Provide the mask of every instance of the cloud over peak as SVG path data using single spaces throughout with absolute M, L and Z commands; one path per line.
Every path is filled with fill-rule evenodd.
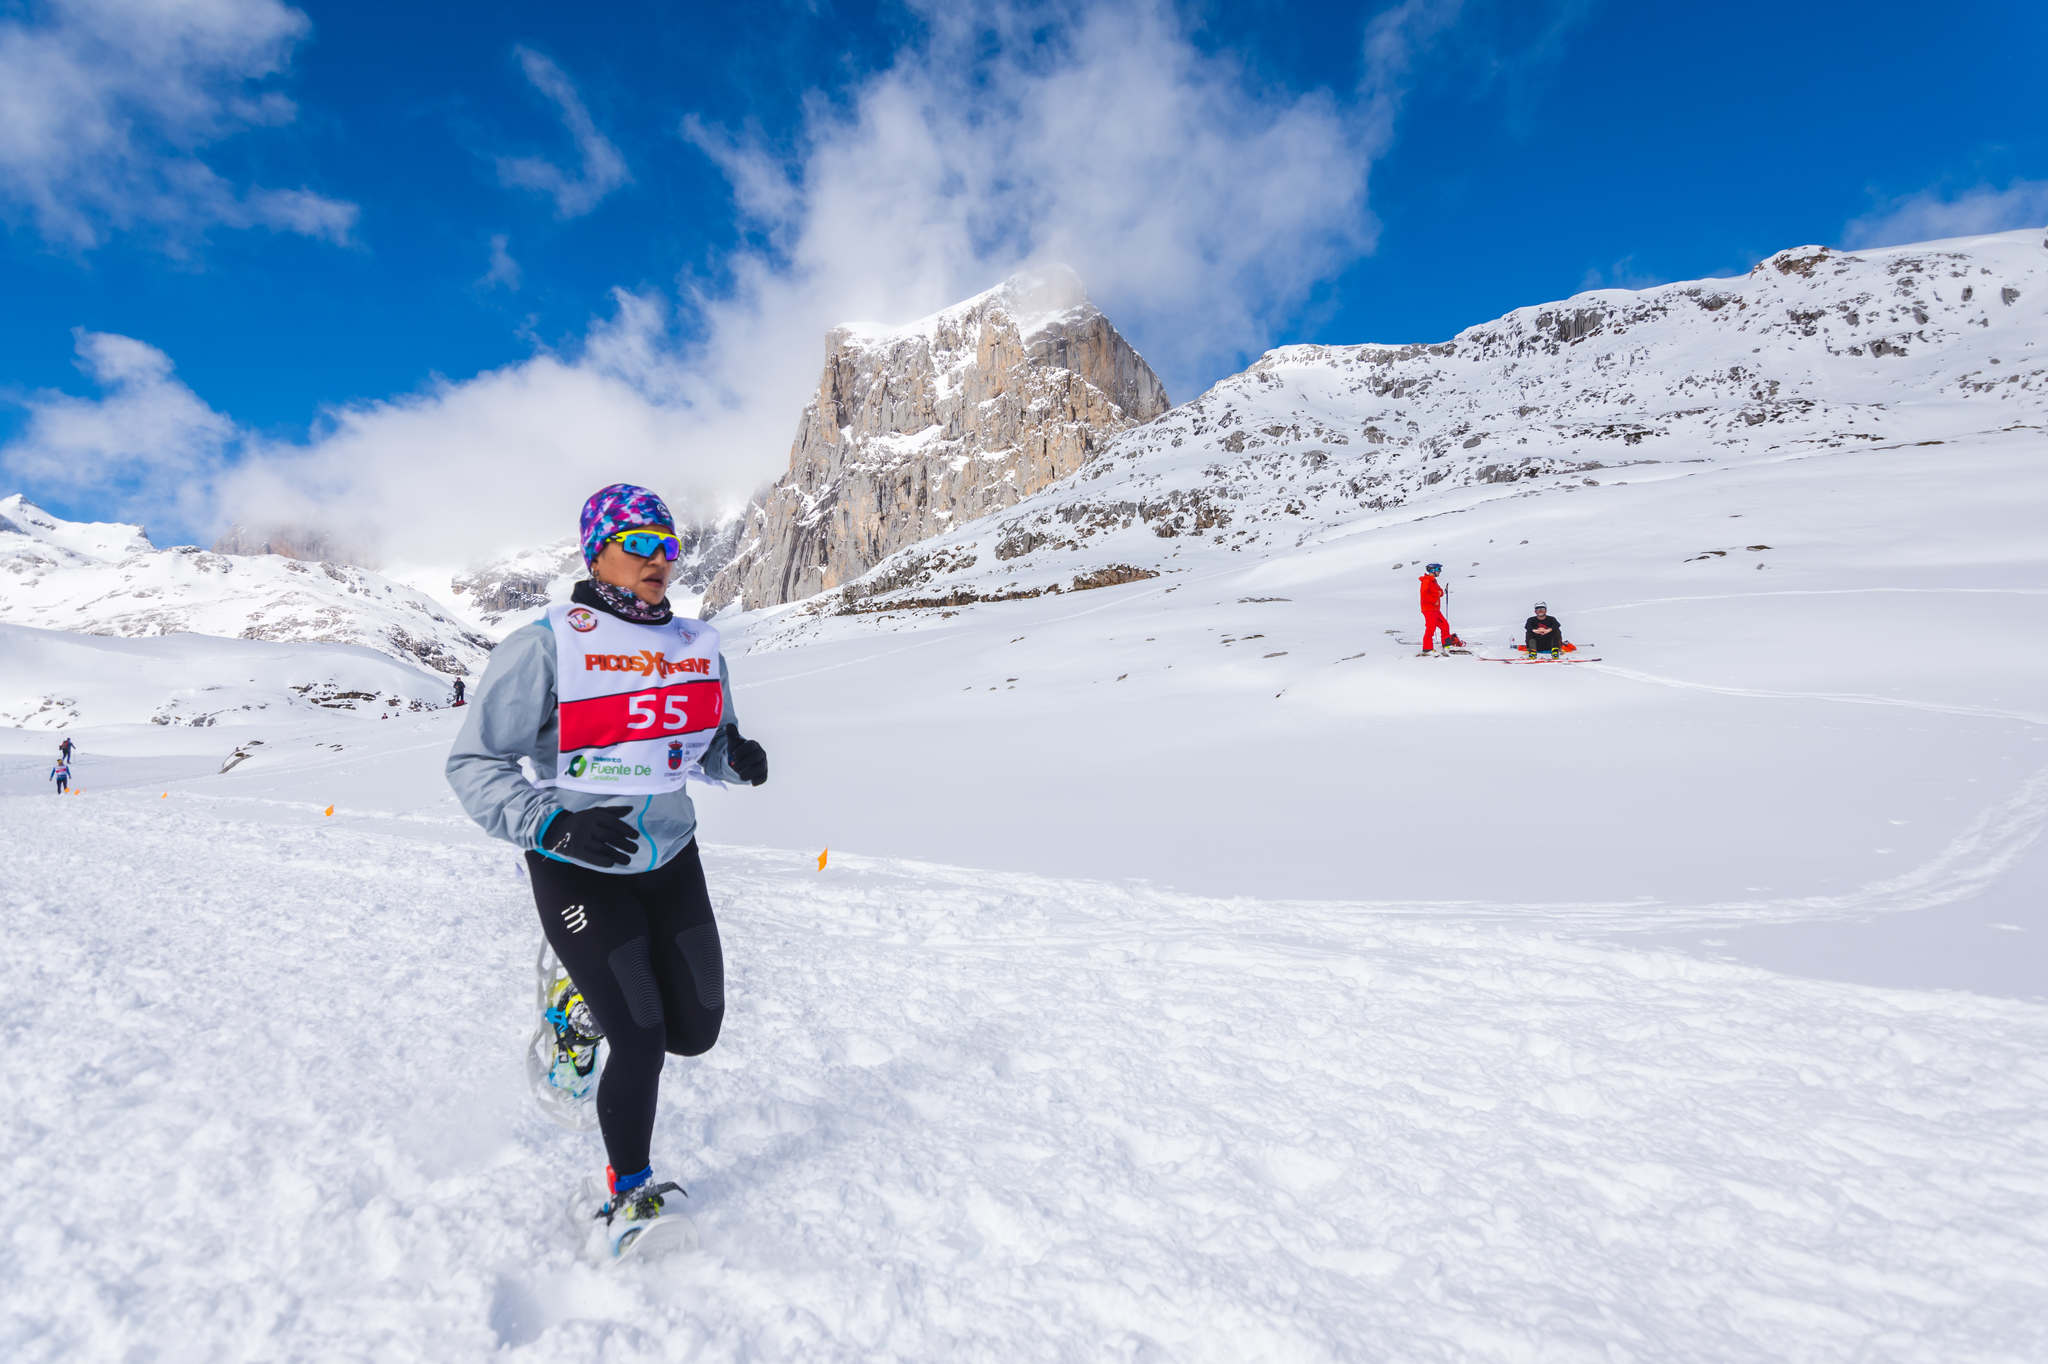
M 2013 180 L 2001 189 L 1984 183 L 1959 192 L 1930 189 L 1894 200 L 1846 224 L 1842 244 L 1852 249 L 1985 234 L 2048 224 L 2048 181 Z
M 148 509 L 152 515 L 205 515 L 204 481 L 236 438 L 233 421 L 215 411 L 175 376 L 171 359 L 157 348 L 129 337 L 78 329 L 73 333 L 79 368 L 102 393 L 97 399 L 47 392 L 27 400 L 28 420 L 16 439 L 0 452 L 0 469 L 20 485 L 56 484 L 75 496 L 84 492 L 110 510 Z

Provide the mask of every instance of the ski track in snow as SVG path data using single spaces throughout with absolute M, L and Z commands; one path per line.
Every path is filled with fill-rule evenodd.
M 561 1198 L 594 1151 L 531 1112 L 520 1073 L 532 907 L 513 862 L 445 820 L 431 841 L 274 802 L 110 792 L 92 799 L 0 798 L 17 876 L 8 914 L 34 951 L 15 970 L 4 1061 L 11 1116 L 1 1343 L 10 1358 L 1019 1359 L 2024 1360 L 2048 1354 L 2048 1009 L 1993 999 L 1804 981 L 1437 910 L 1428 918 L 1333 904 L 1211 900 L 1126 887 L 845 857 L 824 877 L 789 854 L 710 847 L 734 1001 L 719 1048 L 668 1070 L 656 1167 L 688 1184 L 704 1250 L 611 1271 L 581 1262 Z M 107 1196 L 75 1197 L 80 1169 L 112 1181 Z M 110 913 L 110 895 L 176 910 Z M 72 1074 L 51 1094 L 50 1057 Z

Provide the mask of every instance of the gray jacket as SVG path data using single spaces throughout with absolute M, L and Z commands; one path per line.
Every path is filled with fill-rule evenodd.
M 603 794 L 532 785 L 519 763 L 529 759 L 536 779 L 553 779 L 557 760 L 557 645 L 546 617 L 513 631 L 497 646 L 466 708 L 467 715 L 446 763 L 446 776 L 464 810 L 488 833 L 523 849 L 539 851 L 538 838 L 547 821 L 559 810 L 628 803 L 634 808 L 626 818 L 641 836 L 633 858 L 623 866 L 590 869 L 626 874 L 645 871 L 664 864 L 694 837 L 697 815 L 686 789 L 648 795 Z M 700 763 L 706 777 L 741 784 L 725 758 L 736 723 L 726 662 L 721 653 L 719 667 L 725 721 Z M 588 867 L 587 863 L 543 852 L 544 856 Z

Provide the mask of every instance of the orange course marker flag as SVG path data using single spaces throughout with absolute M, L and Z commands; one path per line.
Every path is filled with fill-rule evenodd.
M 333 816 L 335 808 L 331 803 L 323 812 L 325 816 Z
M 827 858 L 829 850 L 824 850 L 819 854 L 818 861 L 818 867 L 821 871 L 825 869 L 827 864 Z

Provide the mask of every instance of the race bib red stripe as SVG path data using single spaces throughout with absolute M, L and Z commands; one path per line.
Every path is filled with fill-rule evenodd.
M 564 753 L 716 729 L 722 720 L 723 691 L 720 682 L 714 678 L 560 703 L 558 711 L 560 728 L 559 749 Z

